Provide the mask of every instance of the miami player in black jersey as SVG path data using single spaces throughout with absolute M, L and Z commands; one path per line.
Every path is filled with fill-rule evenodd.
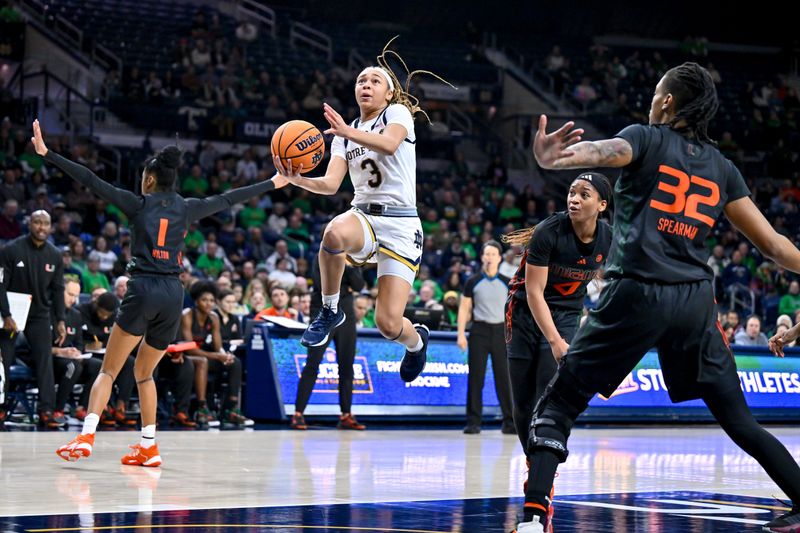
M 514 406 L 514 423 L 524 452 L 527 447 L 528 433 L 535 404 L 556 372 L 558 364 L 566 352 L 577 329 L 588 284 L 599 276 L 611 244 L 611 229 L 608 223 L 598 218 L 607 210 L 612 191 L 608 177 L 596 172 L 587 172 L 579 175 L 570 186 L 567 197 L 568 211 L 555 213 L 535 226 L 505 235 L 502 242 L 526 247 L 519 267 L 510 284 L 505 316 L 507 353 Z
M 706 130 L 718 107 L 716 88 L 707 70 L 693 62 L 670 69 L 655 87 L 647 126 L 637 125 L 627 127 L 611 139 L 580 143 L 582 131 L 569 122 L 551 134 L 546 134 L 547 118 L 542 115 L 532 149 L 539 164 L 547 169 L 622 168 L 614 193 L 615 208 L 613 238 L 604 276 L 611 280 L 585 324 L 575 336 L 562 365 L 536 406 L 527 444 L 530 467 L 523 520 L 518 527 L 518 533 L 541 532 L 547 524 L 548 498 L 557 466 L 568 458 L 567 441 L 574 422 L 596 392 L 609 396 L 649 349 L 656 346 L 662 371 L 672 402 L 701 398 L 724 430 L 744 451 L 753 456 L 791 500 L 794 508 L 763 526 L 770 532 L 800 531 L 800 469 L 785 447 L 755 421 L 744 399 L 733 356 L 716 317 L 711 268 L 706 265 L 709 252 L 703 243 L 722 212 L 767 257 L 792 272 L 800 272 L 800 251 L 786 238 L 775 231 L 749 197 L 750 193 L 735 165 L 721 155 Z
M 176 337 L 181 319 L 183 288 L 179 280 L 185 233 L 190 222 L 207 216 L 286 184 L 281 177 L 229 191 L 224 194 L 201 199 L 184 199 L 174 190 L 181 153 L 177 146 L 168 146 L 146 162 L 143 170 L 140 195 L 112 186 L 81 165 L 74 163 L 47 149 L 37 120 L 33 124 L 34 136 L 31 140 L 38 154 L 102 198 L 120 208 L 130 221 L 132 259 L 127 268 L 130 278 L 127 292 L 121 304 L 108 343 L 101 371 L 92 387 L 88 409 L 81 434 L 56 451 L 65 460 L 74 461 L 91 455 L 99 415 L 107 403 L 116 376 L 129 354 L 138 346 L 134 370 L 140 397 L 142 424 L 142 439 L 122 460 L 123 464 L 145 466 L 160 466 L 161 460 L 155 440 L 156 406 L 156 389 L 152 376 L 167 347 Z

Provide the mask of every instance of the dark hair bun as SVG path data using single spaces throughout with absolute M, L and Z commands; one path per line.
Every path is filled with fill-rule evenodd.
M 182 154 L 181 150 L 177 146 L 171 145 L 165 147 L 158 153 L 156 157 L 163 166 L 169 168 L 176 169 L 179 167 Z

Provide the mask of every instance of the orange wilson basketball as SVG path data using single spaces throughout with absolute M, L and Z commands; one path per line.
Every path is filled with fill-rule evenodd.
M 280 157 L 283 165 L 287 166 L 287 159 L 291 160 L 292 166 L 295 170 L 302 163 L 302 174 L 315 168 L 321 161 L 325 152 L 325 144 L 321 132 L 311 123 L 301 120 L 293 120 L 285 123 L 276 130 L 271 139 L 271 153 Z

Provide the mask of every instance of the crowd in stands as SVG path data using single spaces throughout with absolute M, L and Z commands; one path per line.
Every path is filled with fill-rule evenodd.
M 259 28 L 251 22 L 242 19 L 232 32 L 220 20 L 220 14 L 198 10 L 183 36 L 177 36 L 171 50 L 159 58 L 161 67 L 145 71 L 136 64 L 125 65 L 121 78 L 116 71 L 109 71 L 100 89 L 101 99 L 106 102 L 120 104 L 115 109 L 131 104 L 149 104 L 167 109 L 175 109 L 185 116 L 190 130 L 195 130 L 206 138 L 234 140 L 237 124 L 245 119 L 279 124 L 289 118 L 320 121 L 323 100 L 347 117 L 357 115 L 351 83 L 343 69 L 333 68 L 326 72 L 320 69 L 299 70 L 293 75 L 254 61 L 249 53 L 259 36 Z

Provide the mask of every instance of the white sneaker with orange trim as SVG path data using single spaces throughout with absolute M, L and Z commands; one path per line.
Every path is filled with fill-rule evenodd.
M 516 530 L 511 533 L 544 533 L 545 531 L 543 525 L 538 517 L 534 517 L 533 521 L 529 522 L 520 522 L 517 526 Z
M 155 444 L 149 448 L 145 448 L 138 444 L 128 446 L 132 451 L 121 458 L 122 465 L 153 467 L 157 467 L 161 465 L 162 461 L 157 444 Z
M 58 456 L 67 461 L 76 461 L 83 457 L 88 457 L 91 455 L 94 443 L 95 434 L 80 434 L 68 443 L 58 448 L 56 452 Z

